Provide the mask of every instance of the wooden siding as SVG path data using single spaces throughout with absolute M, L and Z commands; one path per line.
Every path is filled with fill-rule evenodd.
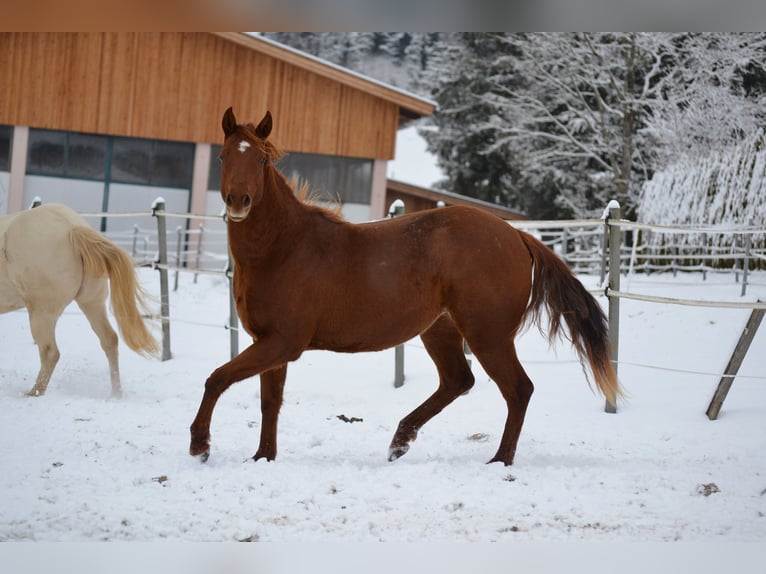
M 258 122 L 268 108 L 274 117 L 273 141 L 285 149 L 300 152 L 383 159 L 393 158 L 400 111 L 398 103 L 373 94 L 358 89 L 358 79 L 342 84 L 329 75 L 324 75 L 219 35 L 208 33 L 0 33 L 0 123 L 42 128 L 183 141 L 221 143 L 220 121 L 224 111 L 231 104 L 240 122 Z

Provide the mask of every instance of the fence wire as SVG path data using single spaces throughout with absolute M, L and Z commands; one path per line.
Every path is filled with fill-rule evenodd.
M 628 273 L 687 272 L 691 271 L 731 273 L 736 283 L 743 279 L 743 295 L 749 269 L 766 269 L 766 226 L 678 226 L 656 225 L 609 218 L 565 221 L 509 221 L 513 227 L 530 232 L 556 252 L 579 274 L 601 274 L 603 284 L 606 262 L 608 228 L 616 225 L 624 231 L 619 251 L 622 268 Z M 169 252 L 164 259 L 167 263 L 160 264 L 158 230 L 134 225 L 132 230 L 106 231 L 105 235 L 132 255 L 137 265 L 150 266 L 161 271 L 175 273 L 175 289 L 182 275 L 193 275 L 195 284 L 198 275 L 218 276 L 231 279 L 226 229 L 221 216 L 163 212 L 159 216 L 182 220 L 184 224 L 165 232 L 165 243 Z M 662 304 L 739 309 L 766 309 L 766 303 L 683 299 L 632 293 L 627 291 L 602 288 L 590 293 Z M 151 319 L 209 328 L 220 328 L 235 333 L 239 330 L 234 319 L 228 324 L 214 324 L 158 314 Z M 149 211 L 110 213 L 82 213 L 86 218 L 149 218 L 158 216 L 156 208 Z M 715 377 L 735 376 L 726 374 L 710 373 L 620 361 L 615 363 L 628 366 Z M 730 237 L 727 244 L 716 243 L 711 237 Z M 669 238 L 686 236 L 697 242 L 673 241 Z M 766 379 L 762 377 L 735 375 L 741 378 Z M 558 364 L 563 361 L 549 361 Z

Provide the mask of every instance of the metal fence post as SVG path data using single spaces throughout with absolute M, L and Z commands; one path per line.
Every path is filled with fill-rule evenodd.
M 601 250 L 601 256 L 600 275 L 599 284 L 603 285 L 606 275 L 608 251 L 608 246 L 610 227 L 608 223 L 610 215 L 609 215 L 608 208 L 604 213 L 603 217 L 604 221 Z
M 200 265 L 200 259 L 202 250 L 203 240 L 204 226 L 201 222 L 199 225 L 199 232 L 197 244 L 197 250 L 195 258 L 195 270 L 193 282 L 195 285 L 197 282 L 199 273 L 198 272 Z
M 170 341 L 169 302 L 169 293 L 167 263 L 167 242 L 165 208 L 165 201 L 161 198 L 157 198 L 152 207 L 152 215 L 157 218 L 158 240 L 158 255 L 155 262 L 160 274 L 161 306 L 162 342 L 162 354 L 161 358 L 163 362 L 171 358 Z
M 183 229 L 181 225 L 176 228 L 177 241 L 176 252 L 176 268 L 174 276 L 174 291 L 177 291 L 178 287 L 179 276 L 181 264 L 181 257 L 183 238 Z
M 139 230 L 139 226 L 135 223 L 133 228 L 132 251 L 132 256 L 135 260 L 137 257 L 137 243 Z
M 621 227 L 615 223 L 609 223 L 619 221 L 621 217 L 619 203 L 613 200 L 609 203 L 606 223 L 609 228 L 609 282 L 607 291 L 609 302 L 608 313 L 610 346 L 615 373 L 618 369 L 619 351 L 619 297 L 611 295 L 611 291 L 620 291 L 621 235 Z M 607 399 L 605 403 L 605 413 L 616 413 L 616 405 L 612 405 Z
M 745 252 L 743 262 L 743 276 L 741 292 L 741 296 L 745 296 L 746 293 L 748 280 L 749 262 L 751 254 L 751 236 L 748 232 L 745 236 Z
M 395 359 L 394 382 L 394 387 L 397 388 L 403 386 L 405 377 L 404 370 L 404 344 L 395 347 Z M 389 219 L 403 215 L 405 211 L 405 203 L 400 199 L 396 199 L 390 206 L 388 212 Z
M 230 332 L 230 358 L 233 359 L 239 354 L 239 343 L 238 336 L 239 328 L 238 317 L 235 298 L 233 288 L 233 273 L 234 267 L 230 250 L 228 256 L 227 267 L 225 273 L 229 283 L 229 301 L 230 315 L 228 328 Z

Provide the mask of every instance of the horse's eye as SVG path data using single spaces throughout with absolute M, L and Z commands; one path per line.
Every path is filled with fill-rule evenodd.
M 219 164 L 223 164 L 223 158 L 220 154 L 218 157 L 218 162 Z

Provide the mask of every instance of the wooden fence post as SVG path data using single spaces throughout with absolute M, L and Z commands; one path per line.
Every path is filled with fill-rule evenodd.
M 749 318 L 732 355 L 706 412 L 709 419 L 714 420 L 717 418 L 723 403 L 733 383 L 735 377 L 745 357 L 766 312 L 766 309 L 753 309 Z
M 157 198 L 152 207 L 152 215 L 157 218 L 158 240 L 158 257 L 156 261 L 160 275 L 161 305 L 160 309 L 162 329 L 162 353 L 161 358 L 163 362 L 171 358 L 170 341 L 169 302 L 168 270 L 167 269 L 167 242 L 165 208 L 165 201 L 161 198 Z
M 395 347 L 394 387 L 397 388 L 403 386 L 405 378 L 404 369 L 404 344 Z M 390 206 L 388 212 L 389 219 L 403 215 L 405 211 L 405 203 L 400 199 L 396 199 Z
M 609 329 L 609 338 L 615 373 L 618 369 L 619 351 L 619 297 L 611 295 L 611 291 L 620 291 L 621 235 L 621 228 L 617 225 L 608 223 L 612 221 L 617 221 L 621 218 L 619 202 L 612 200 L 608 206 L 608 215 L 606 219 L 606 224 L 609 228 L 609 280 L 607 293 L 609 301 L 608 313 Z M 605 403 L 605 413 L 616 413 L 616 405 L 612 405 L 607 399 Z

